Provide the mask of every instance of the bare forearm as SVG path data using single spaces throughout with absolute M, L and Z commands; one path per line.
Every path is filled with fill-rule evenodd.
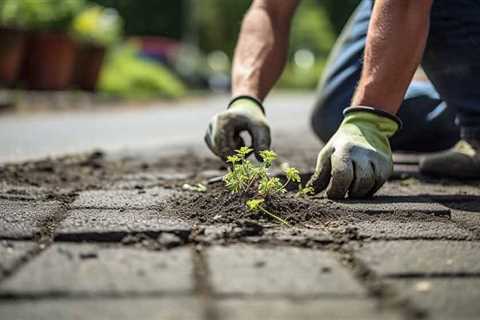
M 232 89 L 233 96 L 244 95 L 251 95 L 262 101 L 275 84 L 282 72 L 286 63 L 288 48 L 288 37 L 291 17 L 298 3 L 298 0 L 284 0 L 288 7 L 283 9 L 285 14 L 275 13 L 275 9 L 266 1 L 258 1 L 252 5 L 243 22 L 241 32 L 235 53 L 232 80 L 233 84 Z
M 397 113 L 409 84 L 422 58 L 428 36 L 430 11 L 433 0 L 376 0 L 366 44 L 364 64 L 362 76 L 352 102 L 353 106 L 369 106 L 392 113 Z

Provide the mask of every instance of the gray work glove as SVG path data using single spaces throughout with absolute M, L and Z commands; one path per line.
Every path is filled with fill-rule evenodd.
M 320 152 L 318 156 L 315 172 L 307 186 L 312 187 L 316 193 L 327 188 L 327 197 L 333 199 L 343 199 L 347 196 L 353 198 L 361 198 L 373 195 L 386 181 L 393 171 L 392 153 L 388 139 L 401 127 L 401 122 L 396 116 L 368 107 L 346 108 L 345 113 L 345 118 L 337 131 Z
M 244 130 L 250 134 L 252 141 L 252 145 L 257 159 L 261 160 L 258 153 L 263 150 L 269 150 L 271 142 L 270 130 L 265 116 L 263 106 L 256 99 L 246 96 L 241 96 L 232 100 L 227 110 L 216 115 L 212 119 L 208 127 L 205 137 L 205 141 L 210 150 L 221 159 L 226 160 L 227 156 L 233 155 L 235 151 L 245 145 L 245 143 L 240 135 Z

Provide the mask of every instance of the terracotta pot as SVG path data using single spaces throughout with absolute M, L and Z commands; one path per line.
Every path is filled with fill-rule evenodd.
M 10 86 L 14 85 L 19 76 L 20 68 L 23 59 L 25 44 L 25 34 L 23 31 L 12 29 L 0 28 L 0 84 L 4 86 Z
M 79 47 L 78 46 L 74 82 L 77 87 L 81 89 L 91 91 L 95 91 L 105 57 L 106 49 L 103 47 L 91 45 L 84 45 Z
M 28 88 L 38 90 L 63 90 L 68 88 L 72 83 L 76 50 L 76 43 L 66 34 L 60 33 L 40 32 L 31 35 L 28 47 L 24 75 Z

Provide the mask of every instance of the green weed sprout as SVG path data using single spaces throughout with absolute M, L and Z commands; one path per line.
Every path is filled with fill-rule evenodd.
M 299 195 L 306 196 L 312 192 L 311 188 L 302 188 L 301 183 L 300 173 L 296 168 L 290 167 L 285 167 L 283 171 L 287 178 L 286 182 L 282 184 L 279 178 L 270 176 L 269 170 L 273 163 L 277 158 L 277 154 L 270 150 L 266 150 L 259 153 L 262 160 L 261 164 L 254 164 L 246 159 L 254 150 L 245 146 L 236 151 L 234 155 L 228 157 L 227 161 L 231 166 L 228 172 L 223 179 L 228 190 L 233 193 L 238 193 L 245 194 L 251 197 L 246 203 L 248 210 L 254 212 L 261 212 L 288 226 L 288 222 L 268 211 L 265 207 L 266 198 L 270 196 L 282 194 L 287 192 L 286 187 L 290 182 L 299 183 Z
M 287 221 L 273 214 L 264 208 L 264 205 L 265 199 L 251 199 L 246 202 L 246 203 L 248 210 L 254 212 L 258 212 L 258 211 L 262 212 L 267 215 L 268 215 L 283 224 L 288 225 L 289 225 Z

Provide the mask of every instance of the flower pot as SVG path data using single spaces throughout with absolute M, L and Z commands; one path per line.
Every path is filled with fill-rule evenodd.
M 90 45 L 83 45 L 78 47 L 76 63 L 74 80 L 75 86 L 81 89 L 89 91 L 95 91 L 105 56 L 106 51 L 105 47 Z
M 72 82 L 75 61 L 76 47 L 75 42 L 66 34 L 62 33 L 38 32 L 31 35 L 28 46 L 24 77 L 28 88 L 38 90 L 63 90 L 69 88 Z
M 23 59 L 25 44 L 25 33 L 19 30 L 3 28 L 0 28 L 0 84 L 3 86 L 10 86 L 14 85 L 19 76 L 20 68 Z

